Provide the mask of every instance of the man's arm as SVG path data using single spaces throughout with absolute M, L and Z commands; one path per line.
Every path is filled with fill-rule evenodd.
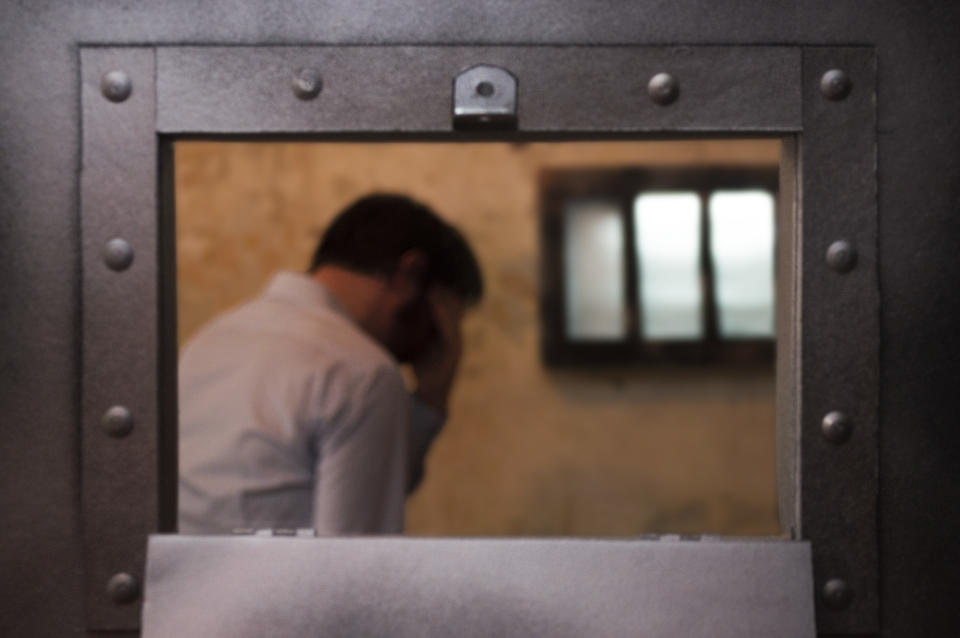
M 407 493 L 411 494 L 417 489 L 422 481 L 425 471 L 425 458 L 434 440 L 441 430 L 445 421 L 445 416 L 434 408 L 414 396 L 412 401 L 411 412 L 411 433 L 409 447 L 409 464 Z
M 335 423 L 328 424 L 318 444 L 314 483 L 314 526 L 319 534 L 350 534 L 401 533 L 403 528 L 403 511 L 408 472 L 409 396 L 397 371 L 384 367 L 359 384 L 343 398 L 336 415 Z
M 430 302 L 438 334 L 437 342 L 414 363 L 414 369 L 417 379 L 417 389 L 413 401 L 409 470 L 408 492 L 412 493 L 419 485 L 423 478 L 425 457 L 433 441 L 445 422 L 449 397 L 462 353 L 462 338 L 461 325 L 464 309 L 462 301 L 453 293 L 439 288 L 430 291 Z

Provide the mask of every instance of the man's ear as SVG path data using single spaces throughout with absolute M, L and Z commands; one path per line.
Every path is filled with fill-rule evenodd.
M 391 287 L 402 295 L 404 301 L 412 300 L 424 292 L 425 279 L 427 268 L 427 258 L 420 250 L 409 250 L 401 255 L 390 279 Z

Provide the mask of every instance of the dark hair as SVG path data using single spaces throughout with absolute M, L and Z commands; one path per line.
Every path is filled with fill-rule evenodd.
M 483 295 L 482 277 L 478 262 L 462 234 L 455 228 L 444 221 L 426 206 L 407 197 L 393 194 L 372 194 L 356 201 L 342 211 L 326 230 L 314 254 L 310 268 L 311 273 L 323 265 L 329 264 L 372 275 L 390 275 L 395 269 L 401 256 L 411 250 L 419 251 L 427 258 L 425 285 L 440 284 L 452 290 L 468 303 L 476 303 Z

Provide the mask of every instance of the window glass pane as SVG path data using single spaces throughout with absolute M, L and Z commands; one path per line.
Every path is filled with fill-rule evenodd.
M 763 189 L 737 191 L 715 191 L 709 199 L 709 211 L 711 230 L 710 242 L 718 310 L 719 334 L 723 337 L 772 337 L 774 333 L 774 251 L 775 241 L 773 196 Z
M 642 316 L 642 334 L 646 340 L 689 340 L 703 338 L 701 271 L 701 216 L 699 195 L 691 192 L 657 192 L 638 195 L 633 203 L 639 267 L 639 293 Z
M 565 211 L 565 271 L 566 326 L 568 338 L 586 340 L 621 339 L 625 337 L 624 233 L 623 218 L 617 205 L 610 202 L 582 201 L 569 204 Z

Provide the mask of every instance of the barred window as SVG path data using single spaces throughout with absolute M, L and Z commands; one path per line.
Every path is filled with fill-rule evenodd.
M 542 350 L 545 361 L 552 364 L 655 362 L 771 362 L 775 343 L 776 170 L 697 169 L 693 170 L 554 170 L 541 174 L 542 274 L 541 282 Z

